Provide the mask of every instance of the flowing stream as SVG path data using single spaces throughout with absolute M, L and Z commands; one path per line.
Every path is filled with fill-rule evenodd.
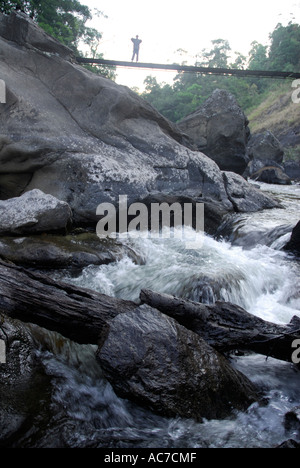
M 288 323 L 294 315 L 300 316 L 300 263 L 294 256 L 281 250 L 299 219 L 300 186 L 279 187 L 261 184 L 261 189 L 271 192 L 280 199 L 283 208 L 228 218 L 221 229 L 218 240 L 205 235 L 198 249 L 188 250 L 181 239 L 161 239 L 138 238 L 127 241 L 143 260 L 139 265 L 126 258 L 114 264 L 87 267 L 76 278 L 67 272 L 56 272 L 56 277 L 109 295 L 138 301 L 141 288 L 146 288 L 208 303 L 218 300 L 230 301 L 243 307 L 252 314 L 276 323 Z M 81 346 L 59 338 L 53 333 L 43 339 L 48 342 L 48 351 L 40 351 L 40 357 L 52 383 L 51 406 L 53 413 L 46 434 L 35 436 L 35 445 L 46 446 L 54 432 L 59 430 L 68 446 L 75 447 L 170 447 L 187 448 L 210 447 L 273 447 L 290 438 L 296 437 L 292 430 L 288 432 L 284 426 L 284 415 L 300 403 L 300 373 L 291 364 L 253 354 L 232 357 L 232 364 L 260 386 L 266 397 L 266 405 L 253 404 L 247 412 L 239 413 L 226 420 L 204 421 L 201 425 L 192 420 L 163 418 L 116 396 L 110 385 L 104 378 L 94 356 L 95 346 Z

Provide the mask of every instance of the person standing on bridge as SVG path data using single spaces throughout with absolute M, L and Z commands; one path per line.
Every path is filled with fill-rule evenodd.
M 138 62 L 139 58 L 139 53 L 140 45 L 142 41 L 143 40 L 140 40 L 138 35 L 137 34 L 136 38 L 132 38 L 131 41 L 132 41 L 134 46 L 133 47 L 133 51 L 132 62 L 136 56 L 136 62 Z

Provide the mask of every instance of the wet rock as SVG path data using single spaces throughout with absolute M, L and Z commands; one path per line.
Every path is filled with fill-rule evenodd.
M 291 432 L 293 432 L 293 436 L 300 442 L 300 406 L 296 407 L 285 415 L 284 423 L 286 431 Z
M 291 179 L 288 177 L 280 167 L 270 166 L 266 166 L 251 175 L 251 179 L 258 181 L 267 183 L 271 184 L 286 185 L 291 185 L 292 183 Z
M 192 138 L 198 149 L 214 160 L 222 170 L 235 172 L 241 174 L 243 173 L 249 160 L 246 154 L 246 149 L 250 133 L 247 118 L 233 96 L 228 91 L 217 89 L 213 93 L 203 105 L 193 113 L 184 118 L 178 125 L 181 130 Z
M 255 389 L 248 379 L 231 367 L 225 358 L 212 349 L 207 343 L 194 333 L 188 330 L 173 319 L 146 305 L 144 305 L 128 313 L 121 314 L 111 321 L 107 338 L 102 347 L 98 349 L 97 357 L 105 375 L 112 385 L 117 394 L 147 407 L 153 411 L 168 416 L 180 416 L 186 418 L 193 418 L 200 421 L 204 418 L 222 418 L 227 416 L 235 409 L 247 408 L 257 397 Z
M 259 181 L 271 184 L 290 185 L 291 181 L 290 177 L 286 174 L 282 164 L 284 155 L 284 151 L 279 141 L 270 131 L 266 131 L 266 132 L 252 136 L 247 148 L 247 154 L 250 160 L 250 161 L 243 175 L 246 179 L 250 178 Z
M 100 240 L 96 235 L 90 232 L 75 233 L 64 236 L 50 235 L 45 234 L 28 237 L 2 237 L 0 240 L 0 257 L 7 261 L 11 261 L 17 265 L 39 269 L 55 269 L 68 268 L 81 269 L 89 265 L 95 265 L 108 264 L 117 261 L 126 256 L 132 259 L 136 264 L 141 264 L 145 261 L 129 246 L 113 240 L 107 239 Z
M 14 235 L 58 231 L 66 231 L 72 220 L 72 213 L 68 204 L 59 200 L 52 196 L 46 194 L 39 190 L 35 189 L 21 196 L 4 201 L 0 201 L 0 219 L 1 217 L 0 232 L 1 235 L 9 234 Z
M 246 250 L 249 250 L 258 245 L 265 245 L 270 247 L 277 241 L 284 236 L 288 235 L 292 231 L 293 226 L 289 225 L 280 225 L 270 229 L 266 228 L 261 230 L 254 229 L 249 231 L 250 230 L 237 230 L 232 234 L 227 237 L 233 245 L 242 247 Z M 281 241 L 284 242 L 284 240 Z
M 283 165 L 284 171 L 290 179 L 295 180 L 300 180 L 300 162 L 292 161 L 287 161 L 283 163 Z
M 245 181 L 244 178 L 239 175 L 232 172 L 224 172 L 223 175 L 225 183 L 226 190 L 229 198 L 233 205 L 236 212 L 255 212 L 261 209 L 266 208 L 272 208 L 279 207 L 279 203 L 267 196 L 258 189 Z
M 281 169 L 282 171 L 282 166 L 271 160 L 265 160 L 263 161 L 258 159 L 254 159 L 249 162 L 249 163 L 243 175 L 243 177 L 247 180 L 248 178 L 252 178 L 253 175 L 259 171 L 266 167 L 277 167 Z
M 292 232 L 291 238 L 287 244 L 285 245 L 284 250 L 287 250 L 295 253 L 298 255 L 300 255 L 300 220 L 299 222 L 294 228 Z
M 250 160 L 271 161 L 281 164 L 283 160 L 284 155 L 284 151 L 279 141 L 269 130 L 265 132 L 260 134 L 252 135 L 252 136 L 247 147 L 247 153 Z
M 39 364 L 35 356 L 35 345 L 31 335 L 24 325 L 0 314 L 0 339 L 5 342 L 6 354 L 6 363 L 0 364 L 0 447 L 12 446 L 15 439 L 19 437 L 30 428 L 34 415 L 43 413 L 40 405 L 47 392 L 46 387 L 49 382 L 45 375 L 41 372 Z
M 290 439 L 288 440 L 283 442 L 283 443 L 276 447 L 276 448 L 283 449 L 287 449 L 300 448 L 300 443 L 295 441 L 296 440 Z

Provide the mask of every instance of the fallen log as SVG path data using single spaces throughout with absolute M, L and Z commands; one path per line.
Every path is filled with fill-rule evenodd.
M 56 331 L 68 338 L 81 344 L 102 344 L 107 336 L 110 321 L 121 313 L 126 313 L 137 308 L 138 304 L 134 302 L 115 298 L 62 282 L 53 280 L 47 276 L 0 260 L 0 312 L 26 323 L 33 323 L 52 331 Z M 279 325 L 267 322 L 248 313 L 243 309 L 230 303 L 218 302 L 213 305 L 206 305 L 147 290 L 142 290 L 140 296 L 141 303 L 145 303 L 176 320 L 182 325 L 201 336 L 210 346 L 223 353 L 238 349 L 252 351 L 282 360 L 290 362 L 293 351 L 292 346 L 293 341 L 299 339 L 300 317 L 294 317 L 289 325 Z
M 175 319 L 182 325 L 196 333 L 215 349 L 223 353 L 235 350 L 248 350 L 284 361 L 291 362 L 293 350 L 292 345 L 293 341 L 300 338 L 300 318 L 295 316 L 288 325 L 280 325 L 268 322 L 247 312 L 239 306 L 223 302 L 217 302 L 211 306 L 178 298 L 170 295 L 154 292 L 150 290 L 142 290 L 140 294 L 140 301 Z
M 105 339 L 109 321 L 120 313 L 130 311 L 137 307 L 135 303 L 114 298 L 76 286 L 53 280 L 45 275 L 18 267 L 13 264 L 0 261 L 0 311 L 12 318 L 16 318 L 25 323 L 33 323 L 52 331 L 56 331 L 68 338 L 81 344 L 98 344 L 99 340 Z

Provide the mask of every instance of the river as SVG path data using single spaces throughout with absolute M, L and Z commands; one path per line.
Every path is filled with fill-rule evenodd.
M 127 241 L 143 260 L 139 265 L 127 258 L 108 265 L 86 267 L 78 277 L 65 272 L 55 272 L 55 277 L 114 296 L 137 301 L 141 289 L 146 288 L 208 303 L 219 299 L 229 301 L 244 307 L 250 313 L 276 323 L 288 323 L 294 315 L 300 316 L 300 262 L 292 255 L 280 250 L 289 237 L 293 226 L 299 221 L 300 185 L 283 187 L 261 184 L 261 190 L 270 192 L 281 200 L 282 208 L 244 215 L 234 215 L 225 221 L 217 239 L 205 235 L 198 249 L 188 250 L 181 239 L 161 239 L 138 238 Z M 47 430 L 36 431 L 33 442 L 28 439 L 27 444 L 33 443 L 37 446 L 47 446 L 56 430 L 63 432 L 66 445 L 71 447 L 168 448 L 233 447 L 237 448 L 256 447 L 266 448 L 275 446 L 290 438 L 295 438 L 295 433 L 284 428 L 284 415 L 300 403 L 300 385 L 299 372 L 291 364 L 253 354 L 232 357 L 232 364 L 244 373 L 261 388 L 265 395 L 266 405 L 253 404 L 247 412 L 237 413 L 227 420 L 204 421 L 201 425 L 192 420 L 163 418 L 116 396 L 110 385 L 103 377 L 100 368 L 95 359 L 95 346 L 82 346 L 60 338 L 54 333 L 44 338 L 48 349 L 39 352 L 39 356 L 52 383 L 51 404 L 52 411 L 51 422 Z

